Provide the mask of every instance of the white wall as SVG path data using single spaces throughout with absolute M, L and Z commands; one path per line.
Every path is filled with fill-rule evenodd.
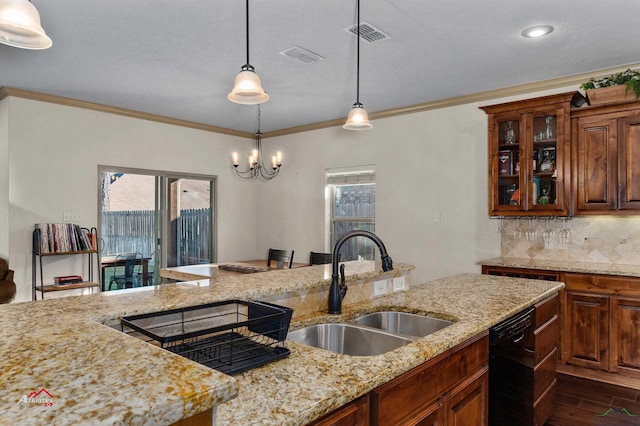
M 480 272 L 477 261 L 500 256 L 500 235 L 497 231 L 497 223 L 488 218 L 487 115 L 479 108 L 480 102 L 373 121 L 374 129 L 366 131 L 348 131 L 338 127 L 267 139 L 263 146 L 266 153 L 282 148 L 288 152 L 280 177 L 261 186 L 258 223 L 260 252 L 272 247 L 296 250 L 296 261 L 308 261 L 309 251 L 325 249 L 324 231 L 325 208 L 324 203 L 325 169 L 373 164 L 376 170 L 376 234 L 381 237 L 394 261 L 417 265 L 411 279 L 417 282 L 461 272 Z M 487 105 L 572 90 L 576 88 L 563 89 L 499 99 L 481 103 Z M 439 213 L 441 222 L 436 224 L 433 217 Z
M 261 214 L 258 219 L 259 239 L 265 251 L 268 247 L 295 248 L 297 261 L 307 261 L 310 250 L 324 250 L 324 191 L 326 169 L 373 164 L 376 170 L 376 233 L 384 242 L 393 260 L 417 265 L 412 279 L 416 282 L 461 272 L 478 272 L 480 268 L 474 264 L 480 259 L 499 255 L 499 235 L 493 231 L 487 215 L 487 167 L 487 116 L 473 104 L 455 107 L 377 120 L 370 131 L 347 131 L 340 128 L 332 128 L 265 140 L 266 152 L 284 147 L 289 153 L 279 178 L 263 186 L 260 195 Z M 440 224 L 433 221 L 436 214 L 441 216 Z
M 415 263 L 414 282 L 467 271 L 479 272 L 477 261 L 501 255 L 497 224 L 487 217 L 487 117 L 476 103 L 376 120 L 371 131 L 347 131 L 339 127 L 265 139 L 263 145 L 265 155 L 281 149 L 285 161 L 280 176 L 269 182 L 241 180 L 235 176 L 229 160 L 231 151 L 238 150 L 243 156 L 254 146 L 251 140 L 93 111 L 10 97 L 10 112 L 6 100 L 0 103 L 0 129 L 8 128 L 8 185 L 4 166 L 0 171 L 0 195 L 8 186 L 9 238 L 8 250 L 19 290 L 17 301 L 29 300 L 31 296 L 31 255 L 30 236 L 35 222 L 61 222 L 64 211 L 82 215 L 81 226 L 95 226 L 97 222 L 97 165 L 105 165 L 218 175 L 218 261 L 265 257 L 269 247 L 296 249 L 296 261 L 307 261 L 309 251 L 325 250 L 325 169 L 374 164 L 376 169 L 376 233 L 382 238 L 395 262 Z M 567 91 L 575 87 L 486 101 L 485 105 Z M 0 197 L 0 254 L 3 250 L 3 213 L 8 209 Z M 0 130 L 0 153 L 7 149 L 6 130 Z M 67 273 L 68 263 L 54 259 L 54 267 Z M 436 214 L 441 216 L 440 224 L 433 221 Z
M 256 186 L 235 177 L 230 160 L 230 153 L 235 150 L 248 151 L 253 143 L 247 139 L 99 112 L 17 98 L 10 98 L 9 130 L 10 138 L 8 149 L 10 167 L 8 180 L 10 265 L 16 272 L 15 279 L 18 289 L 17 301 L 31 300 L 31 233 L 36 222 L 62 222 L 64 211 L 81 215 L 83 219 L 77 223 L 87 227 L 96 226 L 98 219 L 98 165 L 107 165 L 212 175 L 218 175 L 218 260 L 255 258 L 257 254 L 255 241 L 257 200 Z M 70 258 L 49 258 L 45 278 L 59 272 L 69 273 L 70 262 L 80 262 L 80 255 Z M 4 106 L 0 111 L 0 120 L 7 115 Z M 5 206 L 0 206 L 0 231 L 3 210 Z M 0 135 L 0 153 L 3 148 L 3 140 Z

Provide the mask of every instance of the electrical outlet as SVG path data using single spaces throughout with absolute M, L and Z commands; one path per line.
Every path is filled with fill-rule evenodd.
M 400 277 L 393 278 L 392 284 L 392 288 L 393 292 L 405 290 L 406 289 L 405 278 L 404 276 Z
M 387 294 L 387 280 L 381 280 L 379 281 L 375 281 L 373 284 L 373 297 Z
M 434 223 L 440 223 L 441 221 L 441 214 L 438 210 L 438 212 L 435 212 L 433 218 Z
M 77 222 L 82 220 L 82 215 L 78 214 L 75 214 L 67 212 L 63 212 L 63 222 Z

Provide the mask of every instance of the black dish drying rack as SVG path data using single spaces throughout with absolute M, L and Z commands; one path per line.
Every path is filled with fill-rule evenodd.
M 138 333 L 149 338 L 160 347 L 227 374 L 237 374 L 288 356 L 290 352 L 284 345 L 293 310 L 289 308 L 265 302 L 253 301 L 230 300 L 160 312 L 122 317 L 122 331 L 134 335 Z

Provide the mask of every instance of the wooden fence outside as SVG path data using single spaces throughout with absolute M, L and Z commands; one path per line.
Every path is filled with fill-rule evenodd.
M 102 245 L 101 249 L 103 255 L 115 255 L 119 253 L 136 252 L 140 253 L 145 257 L 151 257 L 150 265 L 155 264 L 155 218 L 153 210 L 139 210 L 135 211 L 124 211 L 102 212 Z M 176 236 L 169 238 L 174 238 L 178 254 L 175 266 L 211 262 L 210 241 L 211 228 L 210 221 L 210 210 L 206 209 L 193 209 L 181 210 L 180 215 L 176 222 Z

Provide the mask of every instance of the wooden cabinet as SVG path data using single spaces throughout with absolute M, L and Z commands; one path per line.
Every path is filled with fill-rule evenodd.
M 610 371 L 633 377 L 640 377 L 640 299 L 634 299 L 618 297 L 612 297 L 610 300 L 610 311 L 611 321 L 610 326 L 611 340 L 612 344 L 610 348 Z
M 604 296 L 582 294 L 567 290 L 566 295 L 566 318 L 564 334 L 566 338 L 566 350 L 565 361 L 570 364 L 589 368 L 606 369 L 608 364 L 609 323 L 608 297 Z
M 486 332 L 476 338 L 455 347 L 418 367 L 371 391 L 371 425 L 441 425 L 462 424 L 487 425 L 488 395 L 488 338 Z
M 489 275 L 504 276 L 522 278 L 534 279 L 552 281 L 563 281 L 563 273 L 555 271 L 547 271 L 531 269 L 500 267 L 482 265 L 482 273 Z
M 574 195 L 574 215 L 603 214 L 637 214 L 640 210 L 640 102 L 627 103 L 577 109 L 572 111 L 572 150 L 574 158 L 572 174 L 572 184 Z
M 330 425 L 351 426 L 361 425 L 384 426 L 391 425 L 424 426 L 467 425 L 482 426 L 487 425 L 488 405 L 488 333 L 485 332 L 445 352 L 383 385 L 375 389 L 368 394 L 349 404 L 312 423 L 313 426 L 326 426 Z
M 565 350 L 563 360 L 568 364 L 615 373 L 625 376 L 640 377 L 640 279 L 627 277 L 567 273 L 565 278 L 566 286 L 566 315 L 564 324 Z
M 489 151 L 489 216 L 553 216 L 570 215 L 570 111 L 571 101 L 579 95 L 576 91 L 561 94 L 483 107 L 481 108 L 489 115 Z
M 483 273 L 487 274 L 513 276 L 532 278 L 537 274 L 550 279 L 555 273 L 559 281 L 564 281 L 566 286 L 560 297 L 559 324 L 559 360 L 563 364 L 640 379 L 640 278 L 597 274 L 566 273 L 555 271 L 541 271 L 524 268 L 506 268 L 494 266 L 483 266 Z
M 322 418 L 312 423 L 313 426 L 369 426 L 369 406 L 368 395 L 366 395 L 344 406 Z

